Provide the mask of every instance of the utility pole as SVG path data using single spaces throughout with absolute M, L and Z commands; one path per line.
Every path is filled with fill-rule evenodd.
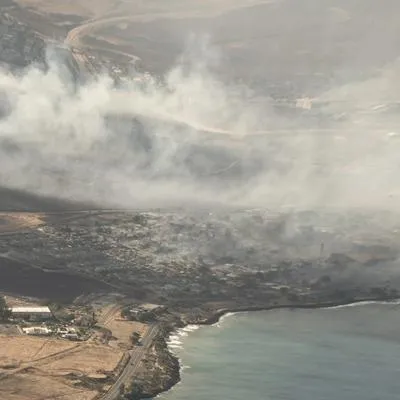
M 320 247 L 320 258 L 322 258 L 324 250 L 324 242 L 321 242 Z

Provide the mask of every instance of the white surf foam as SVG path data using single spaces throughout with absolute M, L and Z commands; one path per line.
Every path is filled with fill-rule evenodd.
M 183 349 L 183 346 L 178 344 L 169 343 L 168 346 L 169 349 L 173 349 L 174 350 L 179 349 Z
M 166 342 L 169 344 L 181 345 L 182 344 L 182 340 L 176 339 L 170 339 Z
M 183 348 L 183 338 L 187 337 L 190 333 L 196 331 L 201 326 L 197 325 L 191 324 L 181 328 L 180 328 L 173 332 L 169 337 L 166 342 L 169 349 L 175 356 L 176 354 L 176 350 L 184 349 Z
M 190 324 L 192 325 L 187 325 L 186 327 L 182 328 L 183 331 L 188 333 L 193 332 L 199 329 L 201 327 L 198 325 Z
M 396 300 L 390 301 L 363 301 L 357 302 L 341 305 L 328 307 L 324 307 L 324 309 L 336 309 L 347 308 L 364 306 L 376 304 L 383 305 L 400 305 L 400 299 Z
M 216 327 L 221 328 L 224 321 L 229 318 L 239 313 L 231 312 L 229 312 L 220 317 L 219 321 L 211 325 L 214 327 Z

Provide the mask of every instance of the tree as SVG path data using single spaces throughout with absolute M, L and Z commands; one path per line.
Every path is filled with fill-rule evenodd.
M 281 286 L 279 289 L 279 291 L 282 296 L 286 296 L 289 292 L 289 288 L 286 286 Z
M 11 310 L 8 307 L 4 297 L 2 296 L 0 296 L 0 321 L 6 321 L 10 318 L 11 314 Z
M 131 336 L 131 341 L 133 345 L 134 345 L 138 344 L 139 340 L 140 340 L 141 336 L 138 332 L 133 332 Z
M 129 388 L 127 393 L 125 393 L 125 398 L 129 400 L 139 400 L 141 399 L 143 395 L 143 391 L 142 387 L 138 385 L 133 383 L 131 387 Z
M 131 310 L 132 306 L 128 306 L 130 305 L 123 307 L 121 311 L 121 317 L 130 320 L 132 320 Z

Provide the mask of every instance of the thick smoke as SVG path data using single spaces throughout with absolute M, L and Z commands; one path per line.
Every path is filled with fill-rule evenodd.
M 317 98 L 311 110 L 297 110 L 294 105 L 285 114 L 275 110 L 269 97 L 255 99 L 250 89 L 242 85 L 222 83 L 212 71 L 219 58 L 216 52 L 203 45 L 195 52 L 192 43 L 174 68 L 159 83 L 154 80 L 139 82 L 132 80 L 117 87 L 106 74 L 86 84 L 78 85 L 68 78 L 55 61 L 45 73 L 33 67 L 18 76 L 0 71 L 0 96 L 3 117 L 0 121 L 0 185 L 73 200 L 94 201 L 100 204 L 128 208 L 194 204 L 205 206 L 220 204 L 232 206 L 304 209 L 322 207 L 396 209 L 399 203 L 398 176 L 399 172 L 397 127 L 399 119 L 393 105 L 397 89 L 390 83 L 398 78 L 397 66 L 391 66 L 373 79 L 339 88 L 335 87 Z

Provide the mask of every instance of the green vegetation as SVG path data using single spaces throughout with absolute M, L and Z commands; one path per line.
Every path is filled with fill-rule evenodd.
M 142 399 L 143 395 L 143 391 L 142 387 L 137 384 L 133 383 L 129 388 L 126 388 L 123 384 L 120 388 L 120 392 L 119 399 L 122 400 L 138 400 Z
M 4 297 L 2 296 L 0 296 L 0 321 L 2 321 L 3 322 L 8 320 L 11 316 L 11 311 L 9 307 L 8 307 Z
M 125 306 L 121 311 L 121 316 L 131 321 L 137 321 L 143 323 L 148 323 L 153 322 L 157 320 L 158 312 L 159 311 L 153 310 L 144 310 L 138 309 L 134 312 L 131 310 L 133 306 Z
M 130 338 L 133 345 L 137 345 L 139 342 L 141 338 L 141 335 L 137 332 L 133 332 Z

